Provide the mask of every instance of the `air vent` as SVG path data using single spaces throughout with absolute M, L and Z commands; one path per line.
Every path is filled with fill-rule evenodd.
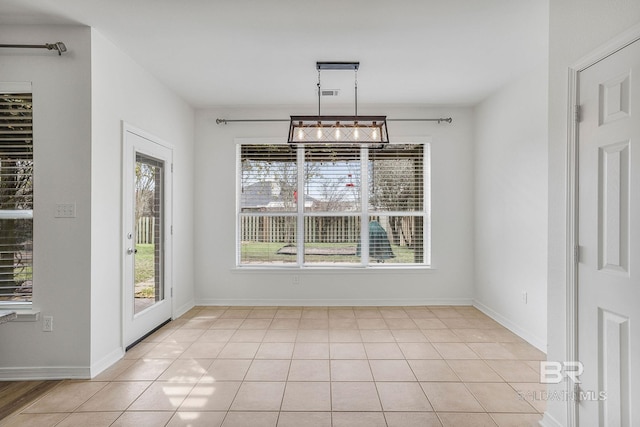
M 339 95 L 339 90 L 337 89 L 322 89 L 321 92 L 321 96 L 328 97 L 334 97 Z

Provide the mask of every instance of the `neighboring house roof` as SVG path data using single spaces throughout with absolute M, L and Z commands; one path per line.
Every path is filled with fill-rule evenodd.
M 246 208 L 263 208 L 268 206 L 273 203 L 284 204 L 280 196 L 281 191 L 280 187 L 276 182 L 270 181 L 261 181 L 245 187 L 241 194 L 241 207 Z
M 292 203 L 295 196 L 291 195 L 285 196 L 282 190 L 282 186 L 278 183 L 274 181 L 261 181 L 247 186 L 245 186 L 241 194 L 241 208 L 246 209 L 284 209 L 286 202 Z M 305 196 L 305 207 L 311 207 L 318 201 L 310 196 Z

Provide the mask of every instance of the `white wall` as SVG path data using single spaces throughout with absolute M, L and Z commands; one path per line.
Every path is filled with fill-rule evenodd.
M 566 162 L 568 101 L 568 69 L 583 57 L 628 28 L 640 22 L 640 2 L 633 0 L 550 0 L 549 119 L 549 225 L 548 332 L 548 360 L 564 361 L 566 357 L 566 318 L 565 314 L 566 300 L 566 193 Z M 566 425 L 566 402 L 549 401 L 544 421 L 548 425 Z
M 42 332 L 42 322 L 9 322 L 0 328 L 0 379 L 23 378 L 74 378 L 94 375 L 122 356 L 122 277 L 121 262 L 122 170 L 122 121 L 143 129 L 174 146 L 174 314 L 179 315 L 193 306 L 193 179 L 194 113 L 192 109 L 98 33 L 86 27 L 1 26 L 0 37 L 5 43 L 41 44 L 60 40 L 66 44 L 69 51 L 60 57 L 49 51 L 0 51 L 0 80 L 5 81 L 33 81 L 35 162 L 34 255 L 34 309 L 54 318 L 54 332 Z M 55 203 L 76 203 L 77 217 L 72 219 L 55 219 L 54 214 Z
M 547 156 L 548 134 L 547 120 L 548 100 L 546 89 L 548 85 L 547 61 L 538 67 L 502 88 L 476 107 L 475 112 L 475 297 L 477 306 L 539 348 L 546 352 L 547 221 Z M 527 302 L 523 301 L 523 292 L 527 292 Z
M 84 27 L 7 26 L 3 24 L 0 28 L 0 39 L 5 43 L 34 44 L 63 41 L 69 50 L 63 57 L 46 50 L 13 50 L 3 49 L 0 53 L 0 81 L 33 81 L 34 129 L 34 284 L 33 305 L 44 315 L 53 316 L 54 332 L 42 332 L 42 322 L 11 322 L 0 326 L 0 378 L 59 377 L 84 376 L 88 375 L 90 330 L 91 240 L 91 127 L 90 30 Z M 55 203 L 76 203 L 77 218 L 54 218 Z
M 122 121 L 141 129 L 172 145 L 174 149 L 173 216 L 174 225 L 173 252 L 173 274 L 175 315 L 180 315 L 193 306 L 193 179 L 194 111 L 183 101 L 161 84 L 98 32 L 92 29 L 92 197 L 91 330 L 91 362 L 94 374 L 110 364 L 121 354 L 122 300 L 121 286 L 122 270 L 122 192 Z
M 292 114 L 313 114 L 313 110 L 303 111 L 300 107 L 276 108 L 213 109 L 198 111 L 196 117 L 196 193 L 194 209 L 197 233 L 195 239 L 196 302 L 200 304 L 306 304 L 310 305 L 347 304 L 381 304 L 470 303 L 473 295 L 473 174 L 472 111 L 467 108 L 389 108 L 382 106 L 365 111 L 366 107 L 361 107 L 361 114 L 387 114 L 389 118 L 453 117 L 453 124 L 417 123 L 389 123 L 389 133 L 392 141 L 400 141 L 407 136 L 430 136 L 432 140 L 432 255 L 433 271 L 383 271 L 291 271 L 251 272 L 235 270 L 235 204 L 236 152 L 234 138 L 247 137 L 286 137 L 289 123 L 239 123 L 217 126 L 215 118 L 287 118 Z M 300 284 L 293 285 L 293 275 L 300 276 Z

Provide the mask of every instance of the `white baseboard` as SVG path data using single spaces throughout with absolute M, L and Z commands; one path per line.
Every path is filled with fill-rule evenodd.
M 507 318 L 480 302 L 474 299 L 472 305 L 497 322 L 525 340 L 546 354 L 547 352 L 547 343 L 543 340 L 527 331 Z
M 561 423 L 551 416 L 546 412 L 545 412 L 542 419 L 539 421 L 539 425 L 543 427 L 565 427 Z
M 189 302 L 179 307 L 174 308 L 173 319 L 177 319 L 178 318 L 190 310 L 195 306 L 195 302 L 191 299 Z
M 117 362 L 124 357 L 125 352 L 123 348 L 119 347 L 106 356 L 96 363 L 92 364 L 90 374 L 91 374 L 90 378 L 95 378 L 99 374 Z
M 356 299 L 201 299 L 196 301 L 196 306 L 411 306 L 448 305 L 467 306 L 472 305 L 473 300 L 469 298 L 417 299 L 363 299 L 360 298 Z
M 74 379 L 87 379 L 91 378 L 91 369 L 88 367 L 12 367 L 10 368 L 0 368 L 0 381 L 16 381 L 39 380 L 51 380 Z

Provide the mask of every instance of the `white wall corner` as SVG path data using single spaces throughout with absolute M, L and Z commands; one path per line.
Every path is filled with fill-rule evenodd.
M 542 419 L 539 421 L 539 425 L 543 427 L 564 427 L 562 424 L 546 412 L 545 412 Z
M 173 319 L 173 320 L 177 319 L 186 313 L 190 310 L 196 306 L 194 305 L 196 305 L 194 300 L 190 300 L 190 301 L 186 303 L 179 307 L 174 308 Z
M 543 339 L 537 336 L 536 336 L 504 316 L 479 301 L 474 299 L 473 302 L 473 306 L 500 324 L 525 340 L 546 354 L 547 352 L 547 342 Z
M 95 378 L 99 374 L 110 367 L 124 357 L 125 352 L 123 348 L 119 347 L 107 355 L 97 362 L 92 365 L 90 371 L 90 378 Z

